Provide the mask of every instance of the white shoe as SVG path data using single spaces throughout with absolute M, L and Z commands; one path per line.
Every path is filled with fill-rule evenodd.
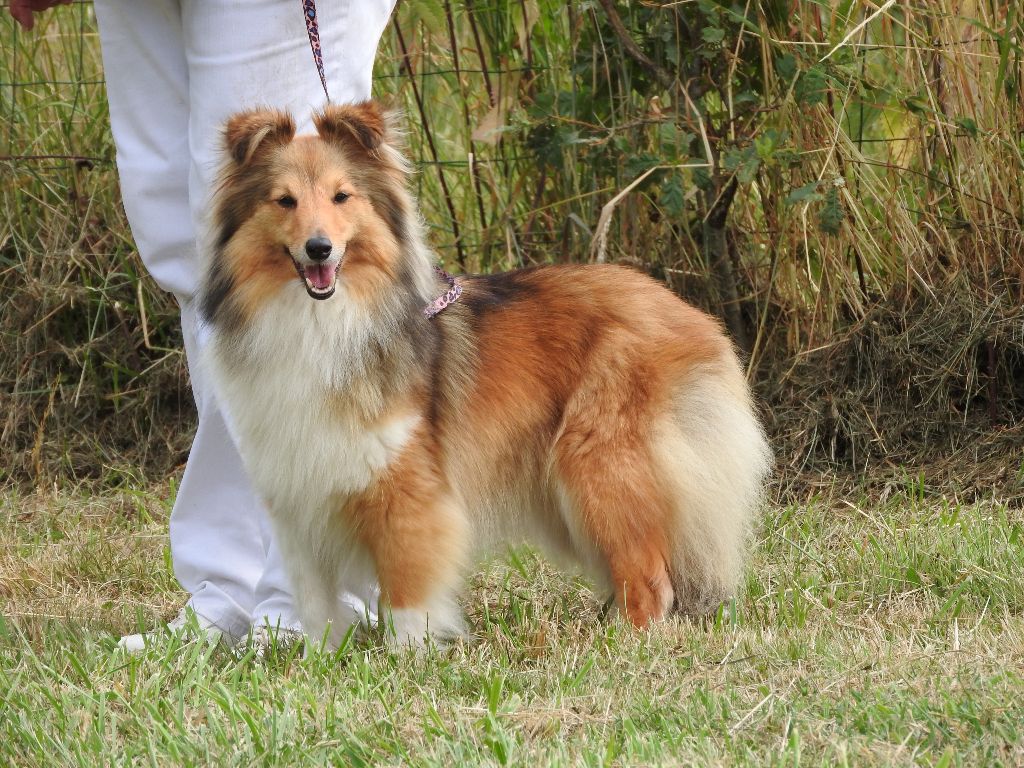
M 190 606 L 186 605 L 173 620 L 167 623 L 165 627 L 150 632 L 125 635 L 118 640 L 118 648 L 122 649 L 129 653 L 138 653 L 144 650 L 147 645 L 153 642 L 158 638 L 171 634 L 181 634 L 197 639 L 203 639 L 212 644 L 225 640 L 233 639 L 210 619 L 194 611 Z

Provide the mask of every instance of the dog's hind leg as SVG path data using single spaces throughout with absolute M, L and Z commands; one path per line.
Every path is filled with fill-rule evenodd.
M 590 383 L 584 381 L 564 411 L 562 425 L 554 446 L 553 478 L 561 498 L 562 513 L 572 540 L 583 562 L 602 562 L 618 607 L 636 627 L 666 617 L 675 599 L 671 575 L 670 505 L 652 467 L 646 426 L 648 402 L 636 390 L 643 387 L 633 366 L 610 364 Z
M 558 469 L 563 516 L 582 561 L 593 561 L 595 554 L 602 565 L 614 594 L 614 604 L 635 626 L 642 627 L 652 621 L 664 619 L 673 605 L 674 593 L 668 565 L 670 548 L 665 529 L 666 505 L 657 492 L 651 474 L 628 460 L 619 444 L 602 457 L 603 449 L 593 445 L 583 450 L 566 439 L 558 447 Z

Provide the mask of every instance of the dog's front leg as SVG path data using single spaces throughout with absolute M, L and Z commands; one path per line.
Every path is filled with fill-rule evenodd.
M 351 512 L 359 518 L 357 528 L 376 569 L 381 591 L 379 616 L 389 643 L 401 646 L 424 644 L 428 636 L 438 642 L 462 633 L 462 621 L 456 598 L 468 547 L 468 523 L 463 509 L 455 500 L 432 452 L 422 439 L 413 439 L 353 508 Z
M 325 643 L 326 650 L 334 650 L 339 646 L 351 626 L 359 621 L 358 617 L 343 610 L 338 597 L 339 568 L 342 555 L 337 536 L 332 536 L 325 527 L 295 525 L 296 516 L 286 524 L 275 525 L 275 531 L 293 595 L 294 604 L 307 639 L 307 648 Z

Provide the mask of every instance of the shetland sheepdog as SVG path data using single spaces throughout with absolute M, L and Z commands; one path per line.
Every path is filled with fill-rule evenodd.
M 211 332 L 206 358 L 251 480 L 267 504 L 306 634 L 336 644 L 356 618 L 336 598 L 347 583 L 378 582 L 381 620 L 392 642 L 417 644 L 463 631 L 456 599 L 466 570 L 481 551 L 525 541 L 584 568 L 633 626 L 642 627 L 673 614 L 707 614 L 736 592 L 771 457 L 737 354 L 718 323 L 639 272 L 613 265 L 551 266 L 460 278 L 461 297 L 432 318 L 423 309 L 450 288 L 438 274 L 408 187 L 409 167 L 400 153 L 394 118 L 370 102 L 328 107 L 314 116 L 315 135 L 297 135 L 291 115 L 260 109 L 231 117 L 224 130 L 224 165 L 214 197 L 211 245 L 200 305 Z

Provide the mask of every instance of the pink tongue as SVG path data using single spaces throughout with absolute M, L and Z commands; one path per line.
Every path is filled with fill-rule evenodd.
M 320 264 L 315 265 L 310 265 L 305 268 L 305 274 L 309 279 L 314 288 L 321 290 L 330 287 L 334 271 L 334 265 Z

